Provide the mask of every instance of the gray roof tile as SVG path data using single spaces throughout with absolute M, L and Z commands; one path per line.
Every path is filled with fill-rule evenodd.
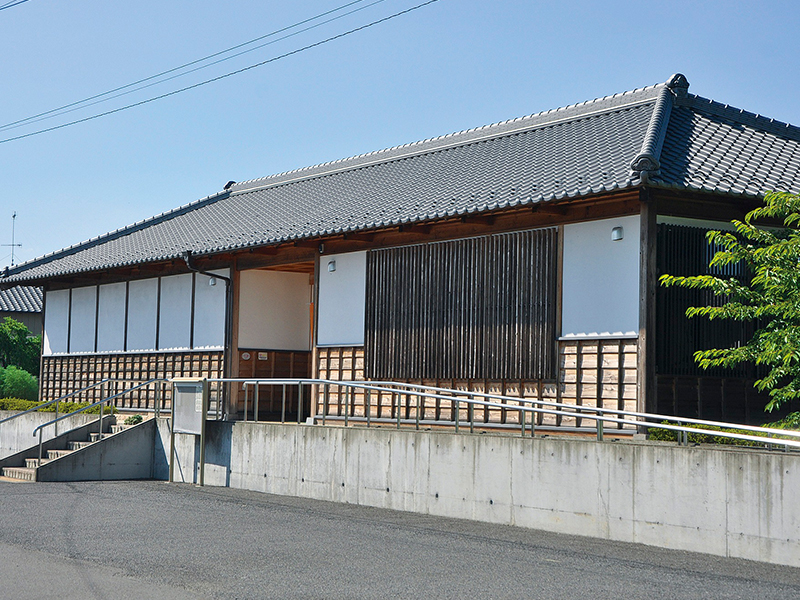
M 237 184 L 213 196 L 10 269 L 0 284 L 27 281 L 180 257 L 187 249 L 198 255 L 443 218 L 629 188 L 649 181 L 650 185 L 712 192 L 757 195 L 772 187 L 800 192 L 800 129 L 686 93 L 686 79 L 677 75 L 663 84 L 428 140 Z
M 0 311 L 9 312 L 37 313 L 42 311 L 42 289 L 38 287 L 22 286 L 16 286 L 5 290 L 0 290 Z

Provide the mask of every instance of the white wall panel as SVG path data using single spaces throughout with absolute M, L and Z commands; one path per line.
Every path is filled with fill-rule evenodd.
M 127 333 L 127 351 L 133 351 L 154 350 L 156 341 L 157 307 L 158 299 L 158 279 L 143 279 L 129 282 L 128 320 Z
M 70 291 L 66 290 L 46 291 L 43 351 L 44 356 L 67 352 L 67 348 L 69 325 Z
M 194 348 L 220 348 L 224 347 L 226 286 L 225 282 L 197 273 L 195 281 L 195 315 L 193 341 Z M 230 270 L 219 270 L 210 272 L 218 275 L 229 277 Z M 215 285 L 210 285 L 211 281 L 215 281 Z
M 639 256 L 640 220 L 638 215 L 566 225 L 564 230 L 562 319 L 562 337 L 574 337 L 637 335 L 639 327 Z M 613 227 L 623 227 L 623 240 L 612 241 L 612 231 Z
M 239 322 L 239 348 L 258 348 L 282 350 L 310 350 L 310 298 L 311 288 L 308 274 L 273 271 L 249 270 L 241 272 L 240 283 Z
M 95 346 L 97 297 L 97 286 L 73 288 L 71 299 L 70 326 L 70 336 L 69 349 L 70 353 L 81 352 L 95 352 Z
M 98 298 L 97 351 L 101 352 L 124 351 L 125 333 L 126 289 L 126 283 L 115 283 L 99 286 Z
M 318 329 L 317 336 L 317 345 L 345 345 L 349 346 L 364 345 L 366 278 L 366 252 L 355 252 L 345 254 L 325 255 L 320 258 Z M 336 270 L 329 271 L 329 265 L 333 261 Z
M 191 345 L 192 285 L 193 278 L 191 274 L 161 277 L 161 290 L 158 345 L 160 349 L 189 349 Z

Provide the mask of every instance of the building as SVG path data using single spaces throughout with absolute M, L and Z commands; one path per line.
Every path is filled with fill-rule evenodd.
M 22 323 L 35 335 L 41 335 L 43 331 L 42 303 L 43 297 L 42 289 L 38 287 L 22 286 L 16 286 L 6 289 L 0 289 L 0 322 L 8 316 Z
M 43 285 L 46 298 L 42 394 L 50 398 L 110 376 L 138 379 L 178 375 L 397 379 L 500 392 L 509 395 L 735 421 L 763 421 L 764 398 L 752 390 L 753 371 L 703 373 L 692 364 L 692 351 L 742 339 L 746 330 L 684 320 L 685 306 L 708 299 L 684 291 L 658 288 L 657 275 L 703 273 L 712 252 L 703 234 L 747 213 L 766 190 L 800 191 L 800 129 L 690 94 L 685 76 L 675 75 L 666 83 L 479 128 L 242 183 L 229 183 L 222 191 L 185 206 L 6 270 L 0 285 Z M 243 392 L 235 387 L 225 391 L 226 414 L 234 418 L 244 410 Z M 260 397 L 261 416 L 275 417 L 273 396 Z M 321 401 L 306 397 L 305 414 L 321 414 Z M 484 419 L 514 422 L 515 415 L 485 413 Z M 439 404 L 431 407 L 431 418 L 446 418 Z M 145 394 L 133 406 L 150 406 L 154 398 Z M 342 414 L 336 398 L 327 410 Z M 369 406 L 377 417 L 383 407 Z

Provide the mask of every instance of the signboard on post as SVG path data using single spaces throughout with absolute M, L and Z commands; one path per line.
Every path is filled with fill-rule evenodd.
M 200 449 L 199 486 L 204 485 L 205 443 L 205 426 L 209 402 L 208 381 L 204 378 L 175 378 L 171 380 L 173 385 L 172 406 L 171 448 L 170 457 L 169 482 L 173 481 L 175 452 L 174 435 L 178 433 L 200 436 Z

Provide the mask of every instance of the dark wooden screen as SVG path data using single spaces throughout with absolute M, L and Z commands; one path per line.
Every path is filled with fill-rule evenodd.
M 703 317 L 686 318 L 685 312 L 689 306 L 720 306 L 725 300 L 706 290 L 658 286 L 656 306 L 657 320 L 656 344 L 657 348 L 656 369 L 659 374 L 680 375 L 700 375 L 730 377 L 748 377 L 753 375 L 752 368 L 746 365 L 736 369 L 700 369 L 693 360 L 693 353 L 698 350 L 732 347 L 748 340 L 752 335 L 753 328 L 751 324 L 731 321 L 711 321 Z M 681 276 L 707 274 L 741 279 L 745 277 L 743 265 L 732 265 L 722 271 L 718 268 L 709 268 L 709 262 L 719 248 L 709 244 L 706 238 L 707 229 L 666 224 L 659 224 L 657 238 L 657 251 L 658 273 Z
M 367 265 L 367 299 L 365 369 L 367 378 L 390 379 L 554 379 L 556 375 L 556 352 L 555 329 L 557 283 L 557 229 L 549 228 L 460 240 L 369 251 Z

